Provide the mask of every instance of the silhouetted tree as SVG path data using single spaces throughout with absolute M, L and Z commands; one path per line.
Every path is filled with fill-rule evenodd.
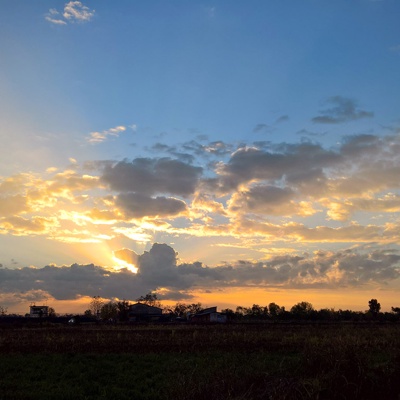
M 118 308 L 116 303 L 112 301 L 109 302 L 102 305 L 100 312 L 100 315 L 101 319 L 106 321 L 110 320 L 114 320 L 117 318 L 118 314 Z
M 157 293 L 148 292 L 147 294 L 136 299 L 137 302 L 149 305 L 149 306 L 158 307 L 162 307 L 161 302 L 158 300 Z
M 285 312 L 285 307 L 281 307 L 277 304 L 273 302 L 269 304 L 268 307 L 269 314 L 271 318 L 276 318 L 281 315 Z
M 56 317 L 56 313 L 54 308 L 53 307 L 49 307 L 48 310 L 48 316 L 52 318 Z
M 7 313 L 7 308 L 2 306 L 0 306 L 0 316 L 5 316 Z
M 228 320 L 234 320 L 236 316 L 235 312 L 233 312 L 235 311 L 229 308 L 227 308 L 222 310 L 221 309 L 221 313 L 226 314 Z
M 330 309 L 326 308 L 324 309 L 320 309 L 317 313 L 317 318 L 323 320 L 333 320 L 336 318 L 336 314 L 337 314 L 333 308 Z
M 244 319 L 246 312 L 246 308 L 241 306 L 237 306 L 236 308 L 235 315 L 235 319 L 239 320 Z
M 375 317 L 377 316 L 381 308 L 380 302 L 379 304 L 377 300 L 378 299 L 371 299 L 368 304 L 369 304 L 369 312 Z
M 173 308 L 172 306 L 171 312 L 175 317 L 179 317 L 181 318 L 186 317 L 186 316 L 188 305 L 184 303 L 178 302 L 178 304 L 177 302 Z
M 245 308 L 245 315 L 250 318 L 253 319 L 263 319 L 268 317 L 268 307 L 264 307 L 257 304 L 253 304 L 253 306 L 249 308 Z
M 192 303 L 194 304 L 189 304 L 187 307 L 187 312 L 191 314 L 196 314 L 202 310 L 203 310 L 201 303 Z
M 296 304 L 292 307 L 290 312 L 291 312 L 294 317 L 297 317 L 304 318 L 308 317 L 313 313 L 314 309 L 311 303 L 304 301 Z
M 100 313 L 101 309 L 104 304 L 104 302 L 100 296 L 94 296 L 91 301 L 89 305 L 89 308 L 93 316 L 97 318 L 100 318 Z
M 128 320 L 129 308 L 129 302 L 124 300 L 117 303 L 118 317 L 120 321 L 126 321 Z

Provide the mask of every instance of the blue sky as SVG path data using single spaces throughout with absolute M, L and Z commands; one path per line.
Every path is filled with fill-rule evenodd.
M 394 299 L 399 290 L 398 235 L 400 202 L 397 153 L 400 125 L 400 31 L 398 21 L 400 5 L 396 0 L 313 1 L 145 1 L 4 1 L 0 6 L 0 93 L 0 158 L 0 261 L 2 268 L 21 271 L 33 265 L 40 273 L 45 265 L 68 265 L 113 267 L 116 252 L 123 248 L 133 251 L 139 273 L 132 278 L 131 300 L 143 294 L 138 289 L 157 290 L 167 299 L 221 301 L 211 283 L 175 285 L 147 278 L 139 286 L 140 256 L 169 250 L 152 244 L 165 244 L 179 253 L 174 274 L 185 263 L 199 263 L 223 274 L 220 285 L 226 296 L 233 292 L 243 302 L 261 302 L 266 299 L 257 290 L 284 290 L 278 297 L 284 303 L 286 292 L 294 293 L 313 284 L 317 304 L 329 306 L 326 293 L 348 293 L 350 306 L 360 306 L 371 291 Z M 243 285 L 217 268 L 262 264 L 297 254 L 316 265 L 307 273 L 291 260 L 292 275 L 278 280 L 260 276 L 253 282 L 243 277 Z M 349 279 L 350 269 L 337 267 L 342 250 L 371 261 L 377 253 L 393 255 L 392 261 L 374 275 L 363 273 Z M 50 283 L 18 290 L 35 299 L 71 302 L 100 294 L 86 287 L 63 300 Z M 18 309 L 17 288 L 5 280 L 1 302 Z M 335 253 L 328 276 L 315 257 L 318 251 Z M 119 298 L 119 291 L 103 288 L 105 298 Z M 215 293 L 209 300 L 204 293 Z

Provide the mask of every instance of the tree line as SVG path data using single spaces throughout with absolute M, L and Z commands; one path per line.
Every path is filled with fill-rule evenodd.
M 295 304 L 288 311 L 284 307 L 272 302 L 265 306 L 254 304 L 250 307 L 237 306 L 235 310 L 228 308 L 221 310 L 221 313 L 226 314 L 228 321 L 268 321 L 303 320 L 342 321 L 366 321 L 370 320 L 391 321 L 400 321 L 400 307 L 392 307 L 390 312 L 381 312 L 381 306 L 377 299 L 371 299 L 368 303 L 368 308 L 365 312 L 357 311 L 328 308 L 316 310 L 311 303 L 304 301 Z M 98 296 L 94 296 L 91 301 L 88 310 L 85 311 L 85 316 L 97 318 L 103 320 L 127 321 L 131 303 L 125 300 L 119 301 L 110 301 L 106 302 Z M 187 320 L 188 316 L 196 314 L 204 309 L 201 303 L 189 303 L 178 302 L 173 305 L 163 306 L 156 293 L 149 293 L 136 299 L 136 302 L 146 304 L 150 306 L 162 308 L 163 315 L 171 320 Z
M 357 311 L 328 308 L 316 310 L 311 303 L 304 301 L 295 304 L 288 310 L 284 307 L 272 302 L 265 306 L 254 304 L 250 307 L 237 306 L 235 310 L 228 308 L 221 310 L 221 313 L 226 314 L 228 321 L 286 321 L 293 320 L 348 321 L 368 321 L 372 320 L 385 321 L 400 321 L 400 307 L 391 307 L 391 312 L 381 312 L 381 306 L 377 299 L 371 299 L 368 303 L 368 308 L 365 312 Z M 107 301 L 99 296 L 94 296 L 91 300 L 88 308 L 84 313 L 84 317 L 91 319 L 106 321 L 116 321 L 125 322 L 129 320 L 129 314 L 130 306 L 133 304 L 126 300 L 116 301 Z M 188 303 L 178 302 L 173 305 L 163 306 L 156 293 L 151 292 L 136 299 L 136 302 L 146 304 L 150 306 L 161 308 L 165 321 L 172 321 L 176 320 L 181 321 L 187 320 L 190 315 L 196 314 L 204 309 L 201 303 Z M 0 317 L 4 317 L 9 315 L 6 307 L 0 306 Z M 57 317 L 54 308 L 49 308 L 49 317 Z

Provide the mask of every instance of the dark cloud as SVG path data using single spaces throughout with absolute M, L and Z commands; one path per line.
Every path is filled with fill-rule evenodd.
M 234 200 L 234 204 L 231 205 L 230 209 L 234 211 L 244 210 L 248 212 L 253 212 L 271 214 L 276 214 L 280 215 L 287 209 L 283 205 L 294 199 L 295 193 L 292 189 L 266 185 L 258 185 L 251 188 L 247 191 L 240 192 Z
M 235 189 L 241 184 L 256 180 L 274 183 L 284 178 L 290 181 L 291 179 L 295 180 L 301 170 L 303 176 L 313 175 L 322 168 L 327 168 L 338 164 L 342 158 L 337 152 L 323 149 L 320 145 L 309 143 L 302 143 L 294 145 L 284 144 L 274 146 L 270 151 L 247 147 L 237 150 L 226 164 L 220 165 L 216 172 L 219 174 L 219 182 L 220 188 L 224 191 Z
M 366 252 L 351 249 L 334 253 L 322 251 L 309 255 L 283 255 L 272 258 L 266 261 L 252 262 L 244 260 L 212 268 L 203 265 L 199 262 L 179 264 L 175 250 L 166 244 L 154 244 L 152 248 L 137 258 L 126 249 L 115 253 L 131 261 L 136 258 L 137 274 L 124 269 L 117 272 L 93 265 L 82 265 L 74 264 L 69 267 L 48 266 L 41 268 L 0 269 L 0 290 L 4 293 L 19 293 L 20 295 L 32 293 L 47 293 L 59 300 L 75 299 L 81 296 L 92 296 L 99 295 L 105 298 L 119 298 L 134 299 L 143 294 L 161 288 L 167 288 L 171 294 L 165 292 L 163 296 L 167 301 L 191 297 L 187 292 L 197 289 L 212 291 L 227 287 L 295 287 L 299 288 L 322 287 L 358 286 L 373 283 L 386 283 L 400 278 L 400 255 L 391 250 L 374 250 Z
M 362 110 L 358 108 L 356 102 L 353 100 L 345 97 L 339 96 L 334 96 L 329 98 L 326 102 L 327 105 L 331 105 L 333 107 L 322 110 L 321 111 L 319 116 L 312 118 L 312 121 L 316 123 L 334 124 L 356 120 L 364 118 L 369 118 L 374 116 L 373 112 Z
M 383 144 L 381 138 L 374 135 L 368 134 L 362 134 L 358 135 L 348 136 L 344 138 L 344 141 L 340 149 L 343 154 L 351 158 L 361 156 L 368 156 L 372 155 L 381 149 Z
M 181 146 L 186 151 L 190 152 L 198 156 L 207 157 L 211 155 L 216 156 L 224 156 L 232 152 L 233 146 L 222 141 L 214 141 L 204 145 L 194 140 L 185 143 Z
M 146 216 L 153 217 L 160 217 L 173 216 L 185 211 L 187 207 L 185 202 L 181 200 L 173 198 L 168 198 L 163 196 L 159 196 L 155 198 L 139 193 L 120 193 L 116 199 L 116 205 L 122 209 L 127 217 L 132 218 L 141 218 Z
M 177 149 L 173 146 L 171 146 L 161 143 L 155 143 L 155 144 L 151 146 L 150 150 L 158 152 L 167 152 L 174 151 Z
M 138 158 L 130 162 L 122 161 L 112 166 L 107 166 L 104 170 L 101 180 L 105 183 L 109 185 L 111 189 L 121 192 L 134 192 L 149 195 L 153 195 L 159 193 L 167 193 L 185 196 L 192 194 L 194 192 L 199 179 L 202 173 L 202 168 L 189 165 L 178 160 L 174 160 L 167 158 L 152 159 L 148 158 Z

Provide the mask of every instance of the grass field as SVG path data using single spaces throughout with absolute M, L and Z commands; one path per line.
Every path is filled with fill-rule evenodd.
M 0 326 L 0 399 L 208 399 L 400 399 L 400 326 L 396 324 L 288 324 L 237 324 L 217 325 L 67 326 L 29 324 L 18 326 Z

